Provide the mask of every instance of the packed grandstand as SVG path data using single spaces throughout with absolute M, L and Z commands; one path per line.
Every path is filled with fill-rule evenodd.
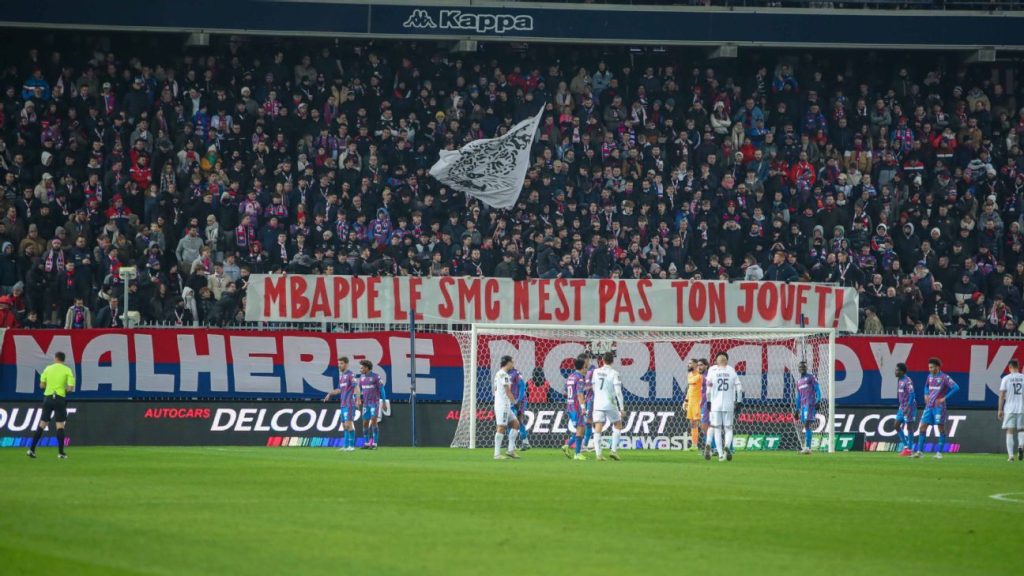
M 249 273 L 269 272 L 530 278 L 687 278 L 826 282 L 859 288 L 864 333 L 1016 332 L 1022 310 L 1024 163 L 1019 143 L 1024 127 L 1019 82 L 998 63 L 966 65 L 927 56 L 748 51 L 742 59 L 710 60 L 687 51 L 495 45 L 467 54 L 422 44 L 266 40 L 240 37 L 186 50 L 162 36 L 129 43 L 88 35 L 62 41 L 18 35 L 20 51 L 6 51 L 0 78 L 0 292 L 0 326 L 122 327 L 123 267 L 136 266 L 128 306 L 136 322 L 217 325 L 240 324 Z M 439 151 L 502 133 L 543 106 L 546 110 L 532 150 L 533 163 L 515 208 L 497 211 L 442 186 L 427 174 Z

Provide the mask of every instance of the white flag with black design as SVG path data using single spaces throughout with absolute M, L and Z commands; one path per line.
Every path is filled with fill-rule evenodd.
M 467 144 L 458 151 L 440 151 L 440 160 L 430 169 L 430 174 L 443 184 L 479 199 L 489 206 L 497 209 L 513 207 L 517 200 L 530 164 L 530 151 L 534 136 L 543 112 L 543 107 L 536 115 L 517 124 L 507 133 L 497 138 L 476 140 Z

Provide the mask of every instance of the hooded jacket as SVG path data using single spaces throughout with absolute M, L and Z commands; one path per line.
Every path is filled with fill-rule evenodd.
M 8 246 L 13 246 L 12 242 L 4 242 L 0 251 L 0 286 L 12 286 L 19 281 L 17 265 L 14 254 L 9 255 L 5 252 Z

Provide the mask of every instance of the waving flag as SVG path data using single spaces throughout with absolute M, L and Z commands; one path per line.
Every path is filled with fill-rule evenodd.
M 458 151 L 440 151 L 440 160 L 430 169 L 430 174 L 445 185 L 479 199 L 492 208 L 508 208 L 514 205 L 520 193 L 530 161 L 530 148 L 543 111 L 543 107 L 536 115 L 517 124 L 506 134 L 494 139 L 482 139 L 471 142 Z

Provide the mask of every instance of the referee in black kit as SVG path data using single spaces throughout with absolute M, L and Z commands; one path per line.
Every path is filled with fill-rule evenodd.
M 65 364 L 65 353 L 57 352 L 54 357 L 54 363 L 45 368 L 40 377 L 40 387 L 44 389 L 44 399 L 42 415 L 38 426 L 34 433 L 30 449 L 27 454 L 31 458 L 36 458 L 35 449 L 44 431 L 52 418 L 56 423 L 56 432 L 58 443 L 59 459 L 67 458 L 64 447 L 65 441 L 65 426 L 67 415 L 66 399 L 67 393 L 75 388 L 75 379 L 73 370 Z

